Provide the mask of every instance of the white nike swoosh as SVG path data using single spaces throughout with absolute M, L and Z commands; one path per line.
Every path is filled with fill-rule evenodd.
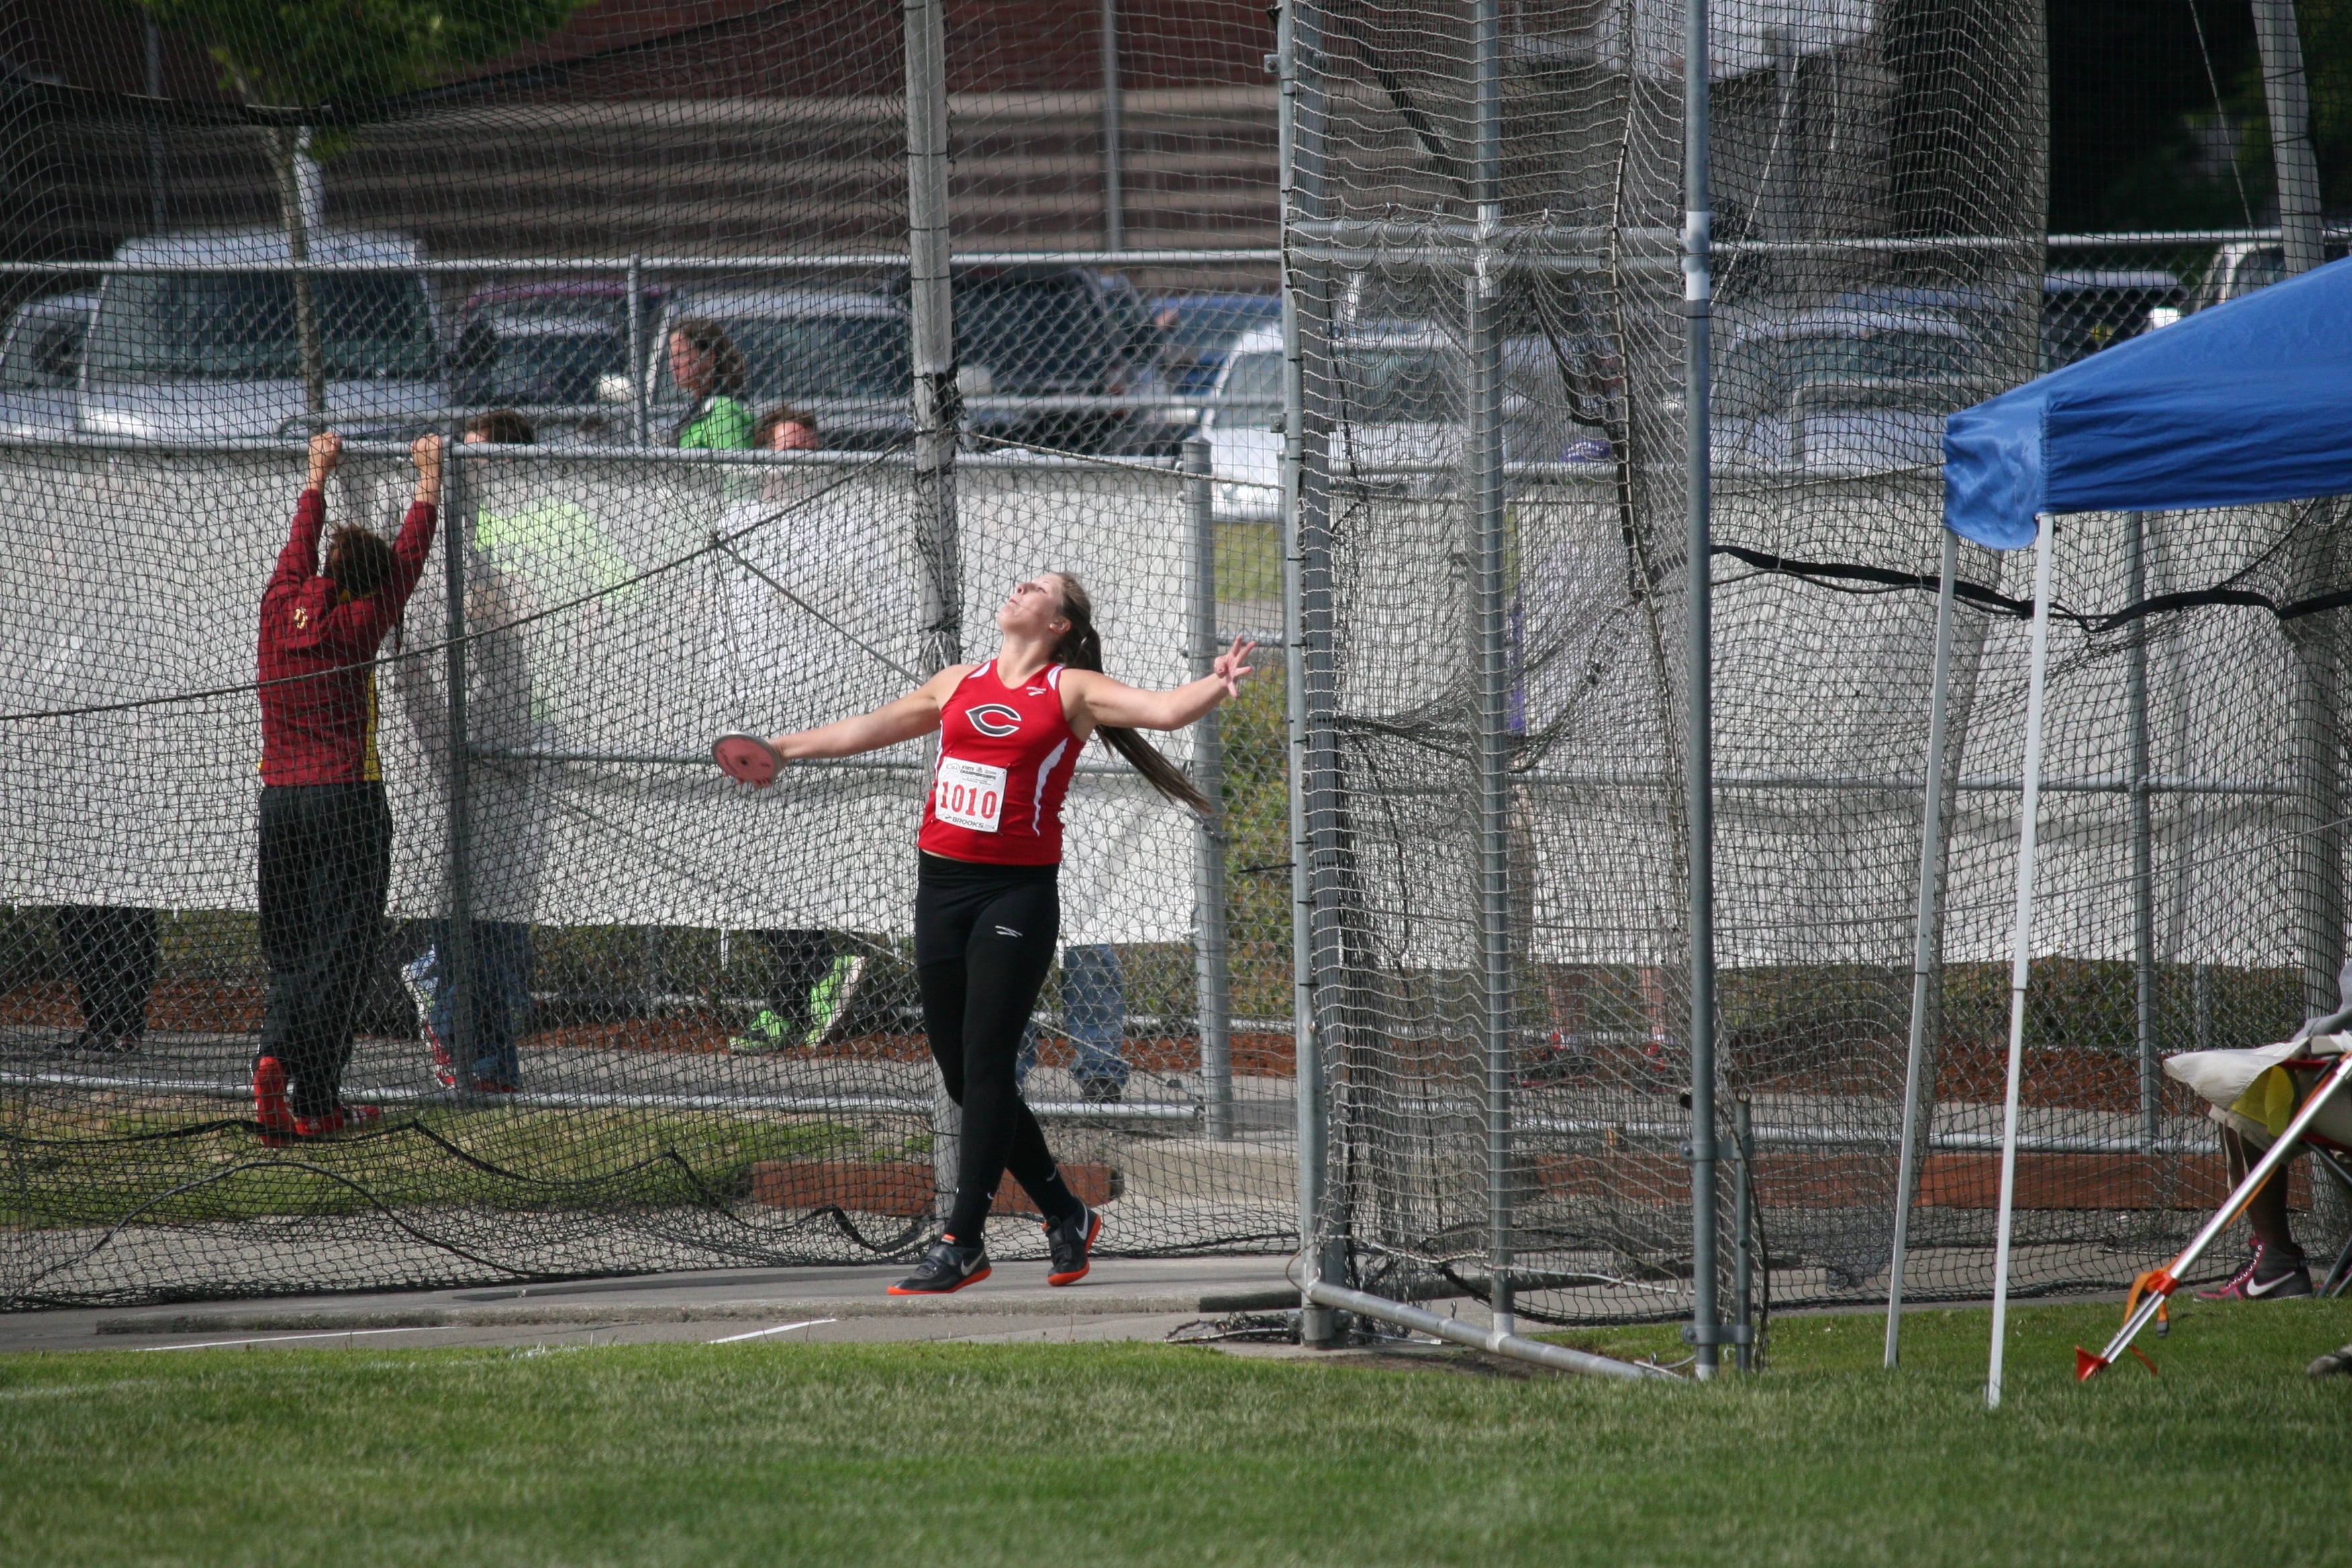
M 2295 1277 L 2291 1273 L 2284 1273 L 2266 1284 L 2262 1284 L 2250 1279 L 2241 1289 L 2248 1297 L 2260 1298 Z

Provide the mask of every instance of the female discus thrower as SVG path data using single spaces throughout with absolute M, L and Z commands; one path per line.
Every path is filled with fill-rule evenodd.
M 1211 803 L 1135 729 L 1174 731 L 1192 723 L 1237 690 L 1255 644 L 1237 638 L 1207 677 L 1162 693 L 1133 689 L 1102 674 L 1102 645 L 1084 588 L 1067 574 L 1045 574 L 1016 584 L 996 616 L 1003 639 L 994 659 L 947 668 L 912 693 L 858 717 L 768 740 L 777 761 L 850 757 L 937 731 L 941 737 L 920 831 L 915 929 L 917 968 L 930 1049 L 962 1120 L 955 1200 L 943 1232 L 911 1276 L 889 1289 L 892 1295 L 949 1294 L 990 1275 L 983 1232 L 993 1192 L 1008 1167 L 1044 1215 L 1051 1258 L 1048 1284 L 1067 1286 L 1084 1277 L 1102 1222 L 1065 1184 L 1036 1121 L 1017 1090 L 1014 1063 L 1034 1004 L 1056 952 L 1062 805 L 1080 750 L 1097 733 L 1168 797 L 1205 814 Z M 746 736 L 720 741 L 722 762 L 730 744 L 756 747 Z

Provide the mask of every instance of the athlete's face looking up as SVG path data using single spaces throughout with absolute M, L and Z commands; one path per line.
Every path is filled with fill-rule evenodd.
M 1000 629 L 1010 636 L 1015 635 L 1044 638 L 1056 637 L 1070 626 L 1064 614 L 1064 592 L 1059 577 L 1054 574 L 1042 574 L 1016 584 L 997 616 Z

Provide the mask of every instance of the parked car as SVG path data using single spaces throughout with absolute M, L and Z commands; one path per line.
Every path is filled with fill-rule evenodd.
M 1724 345 L 1715 384 L 1713 442 L 1719 461 L 1727 467 L 1843 474 L 1870 473 L 1939 465 L 1944 417 L 2004 388 L 2001 379 L 1976 369 L 1977 340 L 1969 326 L 1946 310 L 1835 307 L 1724 321 Z
M 673 322 L 689 317 L 716 321 L 746 359 L 750 383 L 740 399 L 755 416 L 776 404 L 791 404 L 817 416 L 824 445 L 832 449 L 873 449 L 903 440 L 911 427 L 911 378 L 907 317 L 898 301 L 880 293 L 828 286 L 680 291 L 667 300 L 648 345 L 648 366 L 656 439 L 686 414 L 688 404 L 669 372 L 667 347 Z M 607 401 L 624 402 L 635 395 L 625 377 L 614 377 L 602 389 Z
M 2041 369 L 2045 372 L 2074 363 L 2099 350 L 2137 335 L 2168 319 L 2177 320 L 2188 296 L 2179 278 L 2168 270 L 2097 268 L 2054 270 L 2044 275 L 2041 332 Z
M 628 431 L 630 414 L 600 405 L 611 380 L 627 381 L 630 332 L 628 290 L 625 284 L 564 281 L 503 285 L 474 292 L 462 308 L 452 380 L 457 397 L 469 406 L 512 406 L 529 414 L 543 439 L 562 435 L 611 437 L 615 427 Z M 639 329 L 651 342 L 668 290 L 656 287 L 639 290 Z M 621 401 L 634 404 L 633 388 Z
M 1151 324 L 1158 340 L 1159 384 L 1171 395 L 1183 400 L 1207 396 L 1226 357 L 1243 336 L 1255 329 L 1279 326 L 1281 307 L 1278 296 L 1249 293 L 1193 293 L 1157 297 L 1149 302 Z
M 960 267 L 951 273 L 959 365 L 966 397 L 965 429 L 972 436 L 1086 452 L 1171 452 L 1182 432 L 1129 408 L 1091 406 L 1097 399 L 1124 397 L 1149 388 L 1157 341 L 1139 294 L 1122 275 L 1076 267 Z
M 97 300 L 94 293 L 68 293 L 38 298 L 19 307 L 0 339 L 0 434 L 26 435 L 70 432 L 74 426 L 77 386 L 88 325 Z
M 239 270 L 111 273 L 99 290 L 81 369 L 77 418 L 84 432 L 152 439 L 266 437 L 299 435 L 307 428 L 294 280 L 283 270 L 289 253 L 281 230 L 259 227 L 189 232 L 133 239 L 117 248 L 117 263 L 209 263 Z M 389 437 L 424 430 L 446 417 L 449 397 L 434 298 L 421 271 L 319 275 L 314 284 L 326 382 L 325 418 L 348 435 Z M 414 264 L 425 258 L 415 241 L 386 234 L 328 230 L 312 237 L 315 260 Z
M 1335 334 L 1331 471 L 1352 481 L 1408 494 L 1433 494 L 1456 486 L 1464 451 L 1467 363 L 1457 344 L 1423 322 L 1355 319 Z M 1284 352 L 1279 323 L 1251 329 L 1233 344 L 1202 413 L 1202 428 L 1210 444 L 1215 514 L 1232 520 L 1265 520 L 1279 516 Z M 1504 342 L 1503 451 L 1505 460 L 1605 466 L 1612 460 L 1605 437 L 1569 416 L 1560 379 L 1560 354 L 1549 339 L 1529 336 Z M 1562 345 L 1576 358 L 1579 345 Z
M 2284 245 L 2276 242 L 2231 242 L 2220 247 L 2189 303 L 2189 310 L 2202 309 L 2249 294 L 2285 277 Z M 2325 238 L 2323 251 L 2326 261 L 2343 258 L 2352 247 L 2346 235 L 2337 232 Z

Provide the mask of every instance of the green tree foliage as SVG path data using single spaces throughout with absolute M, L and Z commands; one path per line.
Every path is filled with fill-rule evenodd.
M 161 26 L 199 44 L 223 69 L 225 85 L 248 105 L 337 110 L 329 120 L 341 120 L 375 102 L 444 81 L 467 67 L 498 58 L 560 27 L 593 0 L 127 0 Z M 300 197 L 299 158 L 331 158 L 347 134 L 335 123 L 312 131 L 289 121 L 261 127 L 269 143 L 290 256 L 297 263 L 309 260 L 309 237 Z M 315 428 L 326 417 L 323 361 L 310 279 L 298 272 L 295 285 L 307 416 Z
M 199 42 L 225 71 L 227 84 L 249 103 L 348 108 L 442 82 L 464 67 L 495 59 L 560 27 L 592 0 L 129 0 L 161 26 Z
M 2297 0 L 2296 9 L 2311 109 L 2312 128 L 2325 209 L 2332 215 L 2352 211 L 2352 0 Z M 2252 129 L 2243 153 L 2251 188 L 2258 178 L 2264 192 L 2275 193 L 2261 73 L 2258 65 L 2239 79 L 2234 94 L 2236 110 Z

